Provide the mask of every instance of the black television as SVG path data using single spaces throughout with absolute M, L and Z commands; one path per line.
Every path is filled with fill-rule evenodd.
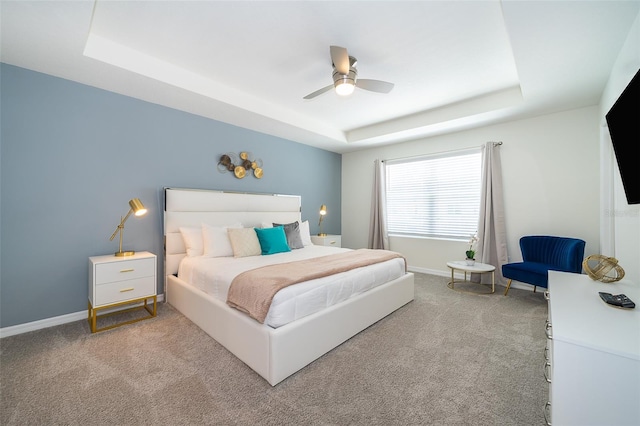
M 614 151 L 628 204 L 640 204 L 640 156 L 637 152 L 640 148 L 640 68 L 606 115 L 606 119 Z

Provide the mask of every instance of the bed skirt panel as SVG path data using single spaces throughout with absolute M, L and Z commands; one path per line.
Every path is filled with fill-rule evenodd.
M 224 303 L 189 285 L 174 276 L 167 276 L 168 289 L 166 293 L 167 301 L 179 311 L 261 376 L 268 380 L 270 368 L 270 334 L 271 328 L 260 324 L 245 314 L 230 308 Z
M 326 309 L 273 330 L 271 349 L 272 364 L 269 381 L 273 386 L 283 380 L 378 321 L 414 299 L 414 275 L 410 273 L 395 280 L 380 286 Z
M 414 299 L 414 274 L 408 273 L 397 279 L 368 291 L 322 311 L 275 329 L 258 322 L 171 275 L 167 277 L 167 301 L 271 384 L 275 385 L 366 328 L 408 303 Z

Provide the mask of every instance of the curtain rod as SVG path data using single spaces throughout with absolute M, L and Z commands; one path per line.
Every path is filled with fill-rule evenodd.
M 435 153 L 424 154 L 420 154 L 412 156 L 387 159 L 379 160 L 382 162 L 401 160 L 416 158 L 442 154 L 448 153 L 452 153 L 460 151 L 465 151 L 475 149 L 472 147 L 470 148 L 463 148 L 455 150 L 435 152 Z M 493 146 L 499 146 L 503 144 L 502 140 L 497 142 L 487 142 L 493 144 Z M 484 147 L 484 145 L 481 145 L 480 148 Z M 375 162 L 377 160 L 374 160 L 374 164 Z

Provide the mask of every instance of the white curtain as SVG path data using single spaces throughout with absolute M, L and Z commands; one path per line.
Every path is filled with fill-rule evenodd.
M 384 162 L 380 160 L 375 160 L 374 165 L 374 184 L 373 188 L 371 212 L 368 247 L 372 249 L 389 249 L 389 244 L 386 217 L 385 173 L 385 169 Z
M 500 147 L 503 142 L 488 142 L 483 146 L 481 203 L 478 230 L 478 242 L 476 260 L 482 263 L 490 264 L 496 266 L 495 275 L 496 284 L 506 284 L 501 269 L 502 265 L 508 262 L 506 231 L 504 212 L 503 191 L 500 154 Z M 491 278 L 489 274 L 474 274 L 473 281 L 485 283 L 490 283 Z

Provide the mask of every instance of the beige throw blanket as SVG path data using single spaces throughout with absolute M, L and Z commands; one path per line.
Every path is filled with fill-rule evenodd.
M 385 250 L 359 249 L 353 251 L 304 260 L 266 266 L 243 272 L 234 278 L 230 286 L 227 299 L 227 304 L 246 313 L 261 323 L 265 320 L 273 298 L 279 290 L 290 285 L 347 271 L 352 269 L 386 261 L 395 258 L 404 258 L 398 253 Z M 405 272 L 407 266 L 405 261 Z

